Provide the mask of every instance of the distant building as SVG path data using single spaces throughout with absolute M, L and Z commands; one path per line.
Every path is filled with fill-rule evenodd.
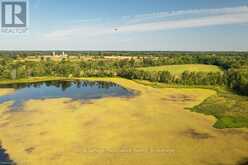
M 52 51 L 52 56 L 55 57 L 62 58 L 60 57 L 64 58 L 67 58 L 68 56 L 64 51 L 60 54 L 56 54 L 55 50 L 53 53 Z
M 61 56 L 65 58 L 69 56 L 63 51 L 61 55 Z

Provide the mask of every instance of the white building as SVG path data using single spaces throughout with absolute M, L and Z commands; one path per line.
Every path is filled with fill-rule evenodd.
M 56 54 L 55 50 L 53 53 L 52 51 L 52 56 L 55 57 L 61 57 L 65 58 L 69 56 L 63 51 L 61 54 Z

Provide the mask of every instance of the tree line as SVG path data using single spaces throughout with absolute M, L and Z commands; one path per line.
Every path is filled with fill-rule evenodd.
M 68 59 L 64 59 L 58 62 L 48 59 L 44 59 L 38 62 L 17 60 L 15 56 L 0 55 L 0 79 L 16 79 L 32 77 L 52 76 L 67 77 L 115 77 L 117 76 L 129 79 L 135 79 L 146 80 L 171 84 L 194 85 L 216 85 L 227 86 L 242 95 L 248 95 L 248 56 L 243 54 L 239 55 L 229 55 L 223 54 L 219 55 L 199 54 L 201 55 L 182 54 L 172 54 L 174 55 L 154 56 L 142 56 L 129 59 L 122 59 L 118 60 L 108 59 L 108 60 L 100 58 L 95 60 L 83 61 L 71 61 Z M 224 71 L 224 73 L 219 73 L 189 72 L 185 71 L 181 76 L 176 76 L 166 71 L 154 72 L 143 71 L 135 68 L 144 67 L 166 65 L 173 65 L 175 64 L 206 64 L 220 66 Z

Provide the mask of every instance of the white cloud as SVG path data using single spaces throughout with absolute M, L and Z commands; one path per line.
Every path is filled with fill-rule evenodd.
M 171 29 L 194 28 L 203 27 L 224 25 L 241 24 L 248 23 L 248 6 L 242 6 L 238 7 L 229 8 L 209 9 L 185 10 L 168 12 L 152 13 L 148 14 L 125 17 L 125 20 L 130 23 L 122 23 L 117 26 L 114 26 L 115 23 L 110 24 L 109 26 L 89 25 L 85 25 L 74 27 L 67 29 L 63 29 L 51 32 L 45 35 L 45 38 L 61 40 L 61 39 L 76 38 L 80 38 L 99 37 L 103 35 L 110 35 L 124 33 L 133 33 L 146 32 L 159 31 Z M 167 18 L 170 17 L 170 19 L 161 20 L 161 18 Z M 182 18 L 178 18 L 177 16 L 183 16 Z M 116 20 L 117 23 L 120 20 Z M 189 15 L 186 17 L 184 16 Z
M 172 29 L 191 28 L 204 27 L 221 25 L 240 24 L 244 23 L 248 23 L 248 13 L 244 13 L 242 14 L 229 14 L 214 16 L 209 16 L 205 17 L 197 18 L 182 20 L 163 21 L 157 22 L 145 23 L 123 26 L 118 28 L 120 32 L 142 32 L 155 31 Z
M 183 33 L 179 31 L 166 31 L 164 30 L 191 28 L 195 28 L 213 26 L 229 25 L 248 24 L 248 6 L 241 6 L 239 7 L 212 9 L 206 9 L 186 10 L 167 12 L 151 13 L 139 15 L 116 19 L 110 18 L 104 18 L 84 20 L 77 20 L 67 23 L 66 26 L 58 25 L 54 25 L 61 27 L 56 30 L 52 30 L 45 34 L 43 31 L 35 33 L 36 28 L 28 35 L 24 37 L 22 36 L 1 36 L 0 45 L 0 49 L 17 49 L 15 50 L 22 49 L 23 50 L 28 49 L 32 50 L 39 49 L 46 50 L 50 49 L 83 50 L 227 50 L 247 50 L 247 44 L 248 35 L 247 30 L 243 29 L 245 34 L 235 28 L 229 30 L 230 34 L 226 35 L 224 32 L 218 31 L 205 32 L 198 35 L 191 32 Z M 149 35 L 156 31 L 165 31 L 166 37 L 155 34 L 156 35 Z
M 136 23 L 154 20 L 163 18 L 167 18 L 179 16 L 185 17 L 186 16 L 196 16 L 209 15 L 207 16 L 213 15 L 232 14 L 248 13 L 248 6 L 239 6 L 237 7 L 222 8 L 208 9 L 198 9 L 184 10 L 180 10 L 168 12 L 162 12 L 150 13 L 132 16 L 124 16 L 123 19 L 128 21 L 130 23 Z

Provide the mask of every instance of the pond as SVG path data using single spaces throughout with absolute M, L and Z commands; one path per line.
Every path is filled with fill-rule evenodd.
M 11 160 L 10 159 L 8 154 L 4 152 L 6 151 L 2 148 L 1 147 L 0 145 L 0 165 L 14 165 L 15 163 Z
M 51 99 L 58 98 L 70 98 L 74 100 L 84 100 L 97 99 L 105 97 L 126 97 L 134 95 L 132 92 L 114 83 L 109 82 L 93 81 L 70 81 L 62 80 L 60 81 L 51 81 L 31 83 L 11 84 L 0 85 L 0 89 L 3 88 L 13 88 L 17 90 L 13 93 L 0 97 L 0 104 L 1 104 L 7 101 L 14 101 L 13 106 L 12 104 L 12 109 L 16 110 L 16 109 L 20 108 L 23 103 L 29 100 Z

